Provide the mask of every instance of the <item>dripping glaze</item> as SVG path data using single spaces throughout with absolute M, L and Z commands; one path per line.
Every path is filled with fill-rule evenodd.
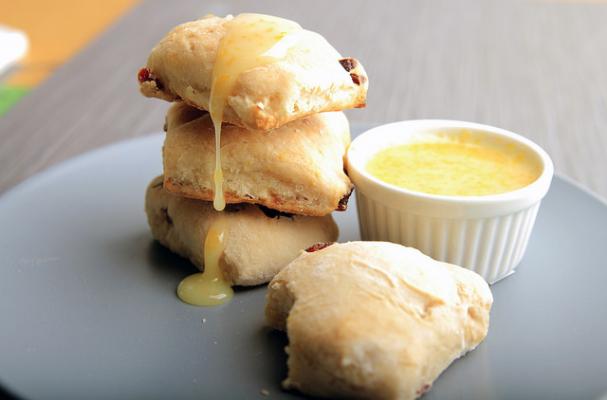
M 221 167 L 221 156 L 220 151 L 221 129 L 226 103 L 240 74 L 248 70 L 274 62 L 281 57 L 280 52 L 270 51 L 289 34 L 302 29 L 297 23 L 281 18 L 259 14 L 241 14 L 227 22 L 227 31 L 219 45 L 213 70 L 209 106 L 210 115 L 213 122 L 215 133 L 215 150 L 214 197 L 213 204 L 215 209 L 221 212 L 225 207 L 225 199 L 223 191 L 223 175 Z
M 214 196 L 213 207 L 218 211 L 224 211 L 226 203 L 223 188 L 223 174 L 221 166 L 221 129 L 227 100 L 230 95 L 239 76 L 245 71 L 274 62 L 283 56 L 293 41 L 284 41 L 291 33 L 303 30 L 297 23 L 280 18 L 258 14 L 241 14 L 228 22 L 226 34 L 220 42 L 213 71 L 209 105 L 209 113 L 214 126 L 215 140 Z M 201 306 L 213 306 L 227 302 L 232 298 L 233 292 L 230 283 L 225 280 L 220 269 L 220 264 L 225 246 L 226 220 L 221 217 L 210 226 L 204 245 L 204 272 L 188 276 L 178 285 L 177 294 L 180 299 L 189 304 Z M 280 43 L 285 45 L 275 46 Z
M 177 295 L 183 302 L 194 305 L 201 306 L 210 306 L 222 304 L 230 300 L 234 294 L 230 283 L 225 280 L 220 268 L 221 257 L 225 248 L 225 234 L 227 225 L 224 219 L 220 218 L 211 225 L 205 239 L 204 246 L 204 272 L 195 273 L 187 277 L 181 281 L 177 289 Z

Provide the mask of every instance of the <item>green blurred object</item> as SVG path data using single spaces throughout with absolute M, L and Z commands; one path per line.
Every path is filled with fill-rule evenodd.
M 25 87 L 5 85 L 0 85 L 0 117 L 4 114 L 15 104 L 24 96 L 28 93 L 30 89 Z

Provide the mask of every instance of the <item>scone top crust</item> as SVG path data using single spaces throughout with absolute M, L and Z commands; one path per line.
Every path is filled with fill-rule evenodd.
M 223 121 L 253 130 L 266 130 L 278 127 L 288 122 L 313 113 L 365 106 L 368 79 L 363 67 L 358 61 L 352 58 L 344 58 L 320 35 L 309 31 L 301 30 L 284 57 L 273 63 L 251 69 L 240 75 L 227 102 Z M 145 96 L 161 98 L 170 101 L 180 99 L 199 109 L 208 110 L 210 92 L 215 61 L 220 42 L 229 27 L 228 23 L 233 17 L 222 18 L 210 15 L 198 20 L 182 24 L 170 31 L 151 51 L 146 67 L 139 72 L 140 89 Z
M 311 115 L 270 131 L 251 131 L 232 125 L 223 124 L 221 142 L 221 155 L 224 180 L 224 195 L 228 203 L 257 203 L 279 211 L 312 216 L 323 216 L 337 209 L 344 210 L 353 185 L 344 171 L 344 157 L 350 141 L 349 125 L 343 112 L 331 112 Z M 213 177 L 215 157 L 215 141 L 213 124 L 208 113 L 178 102 L 169 109 L 167 116 L 167 134 L 163 151 L 163 162 L 166 188 L 173 193 L 201 200 L 212 201 L 214 193 Z
M 381 399 L 413 399 L 424 393 L 440 373 L 456 358 L 477 346 L 487 334 L 492 295 L 485 281 L 474 272 L 452 265 L 435 261 L 415 249 L 385 242 L 352 242 L 343 244 L 335 244 L 313 253 L 304 253 L 281 271 L 269 284 L 266 313 L 268 323 L 278 329 L 286 329 L 289 337 L 289 375 L 285 385 L 313 395 Z

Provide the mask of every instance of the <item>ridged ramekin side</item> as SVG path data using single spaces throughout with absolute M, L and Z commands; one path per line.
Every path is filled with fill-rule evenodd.
M 356 194 L 361 236 L 363 240 L 389 241 L 416 248 L 435 259 L 466 267 L 478 273 L 491 284 L 511 274 L 519 263 L 525 251 L 539 207 L 540 202 L 507 215 L 483 218 L 441 218 L 416 214 L 403 210 L 393 209 L 357 191 Z

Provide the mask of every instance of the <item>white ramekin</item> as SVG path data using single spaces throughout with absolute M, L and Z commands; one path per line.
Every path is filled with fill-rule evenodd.
M 352 143 L 347 154 L 347 171 L 356 187 L 356 195 L 361 235 L 363 240 L 389 241 L 416 248 L 435 259 L 463 266 L 477 272 L 489 282 L 493 283 L 511 274 L 522 258 L 525 251 L 541 200 L 548 191 L 553 175 L 553 164 L 547 153 L 533 142 L 517 134 L 498 128 L 474 123 L 445 120 L 411 120 L 382 125 L 359 135 Z M 426 194 L 405 189 L 383 182 L 366 172 L 366 164 L 378 151 L 394 145 L 431 140 L 443 140 L 447 135 L 466 135 L 487 144 L 513 146 L 539 165 L 542 171 L 538 179 L 524 188 L 502 194 L 483 196 L 449 196 Z

